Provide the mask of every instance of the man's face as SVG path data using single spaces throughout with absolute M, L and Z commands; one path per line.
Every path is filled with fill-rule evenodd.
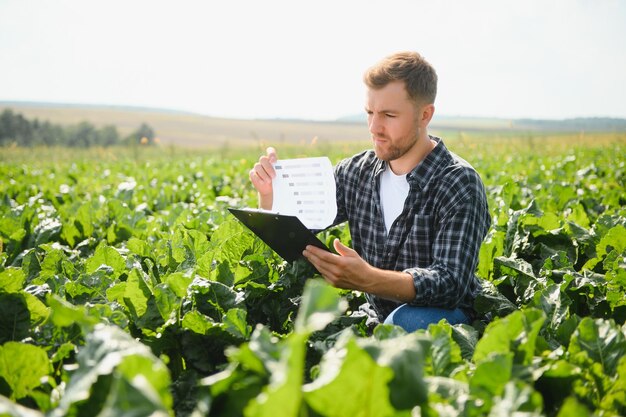
M 402 81 L 394 81 L 379 89 L 368 89 L 365 109 L 368 116 L 368 127 L 372 138 L 374 150 L 377 157 L 388 162 L 396 160 L 408 153 L 416 144 L 418 140 L 418 131 L 417 110 L 414 103 L 409 97 Z

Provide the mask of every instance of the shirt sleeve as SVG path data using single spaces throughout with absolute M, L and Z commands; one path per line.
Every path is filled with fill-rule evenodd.
M 416 296 L 411 304 L 433 306 L 448 308 L 456 308 L 463 299 L 469 295 L 473 297 L 479 289 L 475 285 L 474 272 L 477 266 L 479 250 L 490 224 L 490 218 L 485 196 L 481 186 L 481 193 L 468 193 L 455 204 L 440 218 L 435 226 L 435 236 L 432 248 L 432 264 L 426 268 L 415 267 L 403 270 L 412 276 L 416 292 Z

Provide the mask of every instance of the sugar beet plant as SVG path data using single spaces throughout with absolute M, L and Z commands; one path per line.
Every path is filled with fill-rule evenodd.
M 474 307 L 485 316 L 471 325 L 451 326 L 444 321 L 410 335 L 391 325 L 368 326 L 358 307 L 363 301 L 362 294 L 330 288 L 304 261 L 288 265 L 226 213 L 226 207 L 255 204 L 246 176 L 251 160 L 215 159 L 209 155 L 171 155 L 142 159 L 113 158 L 82 153 L 72 161 L 3 160 L 0 166 L 0 416 L 279 416 L 541 416 L 605 416 L 626 414 L 626 253 L 625 164 L 623 144 L 603 148 L 579 147 L 549 157 L 523 152 L 498 155 L 476 152 L 465 155 L 485 178 L 494 223 L 482 247 L 478 269 L 485 290 Z M 326 241 L 338 237 L 349 244 L 348 229 L 341 226 L 321 234 Z

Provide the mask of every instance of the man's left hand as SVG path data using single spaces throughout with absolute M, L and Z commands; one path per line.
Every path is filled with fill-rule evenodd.
M 310 245 L 302 253 L 326 280 L 333 286 L 344 289 L 357 290 L 400 302 L 411 302 L 415 297 L 415 289 L 412 276 L 405 272 L 379 269 L 366 262 L 356 251 L 343 245 L 339 240 L 335 238 L 333 245 L 338 254 L 332 253 Z
M 328 282 L 332 285 L 339 288 L 355 290 L 367 292 L 374 284 L 372 280 L 374 273 L 374 268 L 364 260 L 360 256 L 357 252 L 341 243 L 339 239 L 335 239 L 333 245 L 338 254 L 334 254 L 319 248 L 309 245 L 303 252 L 303 254 Z

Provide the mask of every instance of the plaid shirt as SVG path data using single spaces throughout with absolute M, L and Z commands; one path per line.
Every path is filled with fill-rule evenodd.
M 335 168 L 338 213 L 334 225 L 348 220 L 354 249 L 371 265 L 382 269 L 408 272 L 412 276 L 417 296 L 410 304 L 422 306 L 442 307 L 451 309 L 459 307 L 471 314 L 474 298 L 481 289 L 478 279 L 474 274 L 478 259 L 479 249 L 491 223 L 483 184 L 477 172 L 465 161 L 449 151 L 440 138 L 430 136 L 438 143 L 431 153 L 406 176 L 410 189 L 402 212 L 392 225 L 387 236 L 380 201 L 380 175 L 386 168 L 386 162 L 378 159 L 372 150 L 366 151 L 340 162 Z M 378 315 L 381 321 L 401 303 L 366 294 L 367 299 Z

